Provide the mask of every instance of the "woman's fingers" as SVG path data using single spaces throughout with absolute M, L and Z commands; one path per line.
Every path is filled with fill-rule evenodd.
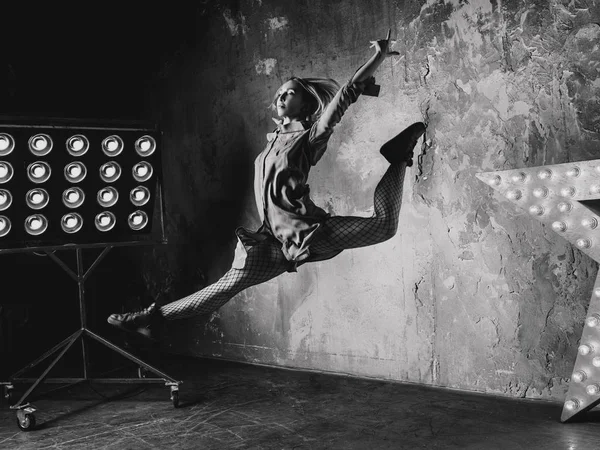
M 388 31 L 386 39 L 388 41 L 390 40 L 391 32 L 391 28 L 388 28 Z

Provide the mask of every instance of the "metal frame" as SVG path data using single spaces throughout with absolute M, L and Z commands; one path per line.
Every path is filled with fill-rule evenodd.
M 95 333 L 87 329 L 87 321 L 84 283 L 91 273 L 100 263 L 111 249 L 118 246 L 130 246 L 166 243 L 164 223 L 162 187 L 159 179 L 158 188 L 159 219 L 161 238 L 160 242 L 146 240 L 114 243 L 70 244 L 58 246 L 52 246 L 0 249 L 0 254 L 6 253 L 29 252 L 43 252 L 67 272 L 67 274 L 77 282 L 81 328 L 38 358 L 12 375 L 7 382 L 0 382 L 4 389 L 4 394 L 7 399 L 12 399 L 11 393 L 14 388 L 13 383 L 33 383 L 29 388 L 14 405 L 10 405 L 10 409 L 17 410 L 17 419 L 19 427 L 25 431 L 35 426 L 35 418 L 32 414 L 38 409 L 26 400 L 42 382 L 64 384 L 68 386 L 82 382 L 110 383 L 121 384 L 148 383 L 163 383 L 170 388 L 172 404 L 177 408 L 179 400 L 178 392 L 181 382 Z M 137 364 L 139 378 L 94 378 L 89 376 L 89 370 L 88 351 L 85 339 L 92 339 Z M 47 378 L 50 372 L 66 353 L 80 339 L 83 364 L 83 378 Z M 76 273 L 54 253 L 58 250 L 76 250 Z M 87 248 L 104 248 L 85 272 L 83 266 L 83 251 Z M 56 354 L 57 354 L 38 378 L 28 378 L 20 376 Z M 142 377 L 141 369 L 157 374 L 157 378 Z

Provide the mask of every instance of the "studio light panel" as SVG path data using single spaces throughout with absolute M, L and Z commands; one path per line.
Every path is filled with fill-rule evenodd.
M 153 223 L 159 203 L 161 170 L 160 133 L 154 130 L 92 127 L 88 128 L 23 126 L 0 125 L 0 248 L 70 244 L 86 244 L 110 242 L 125 242 L 156 234 Z

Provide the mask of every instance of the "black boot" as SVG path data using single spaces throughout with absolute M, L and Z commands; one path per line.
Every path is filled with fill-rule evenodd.
M 144 337 L 155 341 L 159 339 L 165 320 L 160 311 L 160 308 L 155 302 L 147 308 L 136 311 L 119 314 L 111 314 L 107 320 L 109 324 L 128 332 L 140 334 Z
M 387 142 L 381 147 L 380 152 L 391 164 L 406 162 L 407 166 L 409 167 L 413 165 L 413 150 L 419 138 L 424 134 L 426 127 L 423 122 L 418 122 L 412 124 L 396 136 Z

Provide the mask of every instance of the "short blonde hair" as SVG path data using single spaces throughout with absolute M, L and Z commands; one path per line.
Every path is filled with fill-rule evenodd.
M 335 80 L 328 78 L 320 78 L 314 77 L 308 78 L 292 77 L 287 81 L 296 81 L 303 89 L 308 96 L 305 96 L 305 100 L 308 104 L 309 108 L 308 116 L 313 116 L 316 120 L 324 112 L 328 104 L 329 104 L 340 88 L 340 86 Z M 271 105 L 271 109 L 276 109 L 276 104 L 278 95 L 276 94 Z

